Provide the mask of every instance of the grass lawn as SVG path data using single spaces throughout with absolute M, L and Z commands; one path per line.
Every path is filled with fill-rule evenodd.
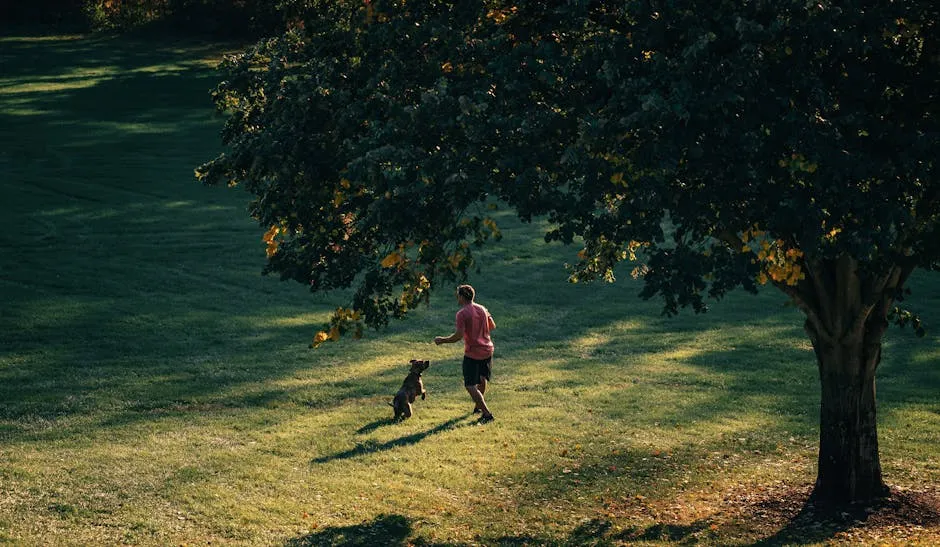
M 461 384 L 459 345 L 434 346 L 432 338 L 451 333 L 455 306 L 450 286 L 436 293 L 429 307 L 381 332 L 311 350 L 306 345 L 344 295 L 312 295 L 299 285 L 259 276 L 264 260 L 262 231 L 247 217 L 245 192 L 199 186 L 192 168 L 218 153 L 220 121 L 208 100 L 220 46 L 95 36 L 0 37 L 0 541 L 28 545 L 405 545 L 922 543 L 940 543 L 940 350 L 936 329 L 920 340 L 908 331 L 890 330 L 878 385 L 882 464 L 896 495 L 871 513 L 822 519 L 803 508 L 816 471 L 818 376 L 800 316 L 776 291 L 734 294 L 703 316 L 660 317 L 660 304 L 637 299 L 638 283 L 625 274 L 615 285 L 568 285 L 563 265 L 578 249 L 541 243 L 542 225 L 522 225 L 503 212 L 504 243 L 487 250 L 472 282 L 498 322 L 494 381 L 487 396 L 497 421 L 478 427 Z M 433 361 L 424 377 L 429 396 L 406 423 L 392 424 L 390 402 L 414 357 Z M 913 308 L 927 313 L 940 309 L 940 279 L 915 276 Z

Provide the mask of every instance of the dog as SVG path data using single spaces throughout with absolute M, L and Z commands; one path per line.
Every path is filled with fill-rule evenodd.
M 394 420 L 398 421 L 406 419 L 412 416 L 412 404 L 420 393 L 422 400 L 426 399 L 427 392 L 424 387 L 421 377 L 422 372 L 428 369 L 430 365 L 429 360 L 410 360 L 411 368 L 400 389 L 395 396 L 392 402 L 388 403 L 394 408 Z

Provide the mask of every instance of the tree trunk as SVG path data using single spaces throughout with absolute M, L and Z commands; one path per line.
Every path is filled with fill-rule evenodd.
M 821 385 L 820 436 L 817 478 L 812 497 L 816 503 L 838 505 L 869 502 L 887 495 L 888 490 L 882 479 L 876 423 L 875 371 L 880 360 L 882 329 L 876 328 L 868 331 L 853 343 L 827 344 L 819 340 L 813 340 L 819 367 Z

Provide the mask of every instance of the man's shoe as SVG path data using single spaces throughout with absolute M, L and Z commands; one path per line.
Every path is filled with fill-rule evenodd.
M 491 414 L 487 415 L 485 415 L 480 417 L 477 422 L 477 423 L 482 424 L 488 423 L 494 421 L 495 417 Z

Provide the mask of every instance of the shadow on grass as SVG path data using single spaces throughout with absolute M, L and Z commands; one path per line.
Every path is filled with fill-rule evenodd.
M 458 423 L 467 418 L 469 414 L 446 421 L 428 430 L 401 437 L 384 443 L 379 443 L 372 440 L 357 444 L 354 448 L 334 454 L 315 458 L 311 460 L 311 464 L 320 464 L 357 457 L 363 455 L 378 453 L 396 448 L 415 444 L 431 436 L 454 428 Z
M 338 527 L 330 527 L 296 538 L 290 539 L 285 543 L 285 547 L 318 547 L 322 546 L 345 547 L 353 547 L 357 546 L 370 547 L 378 545 L 393 547 L 411 544 L 408 539 L 412 532 L 412 527 L 408 518 L 400 515 L 380 515 L 370 522 L 354 525 Z
M 393 417 L 377 420 L 371 423 L 364 426 L 357 430 L 357 434 L 365 434 L 370 433 L 382 427 L 390 425 L 396 424 L 397 422 Z
M 418 538 L 411 538 L 412 530 L 411 520 L 401 515 L 380 515 L 371 521 L 349 526 L 329 527 L 285 542 L 285 547 L 312 547 L 327 546 L 338 547 L 373 546 L 377 545 L 388 546 L 411 545 L 429 547 L 462 547 L 481 544 L 505 547 L 518 547 L 535 545 L 546 546 L 598 546 L 619 544 L 623 541 L 653 541 L 662 540 L 683 542 L 697 530 L 695 525 L 688 527 L 666 527 L 655 526 L 639 533 L 633 530 L 610 534 L 612 523 L 602 519 L 595 519 L 583 523 L 573 530 L 567 538 L 561 539 L 532 535 L 504 536 L 490 540 L 482 539 L 480 543 L 441 542 L 428 542 Z
M 820 511 L 810 502 L 806 502 L 798 514 L 772 535 L 756 541 L 753 545 L 772 547 L 787 545 L 820 543 L 832 539 L 839 533 L 851 528 L 855 522 L 859 522 L 867 516 L 863 511 L 855 514 Z
M 492 539 L 481 538 L 481 542 L 430 542 L 417 538 L 411 538 L 412 526 L 409 518 L 399 515 L 380 515 L 372 521 L 348 526 L 329 527 L 285 542 L 285 547 L 319 547 L 392 546 L 409 545 L 428 547 L 467 547 L 480 544 L 504 547 L 553 546 L 606 546 L 621 545 L 625 543 L 667 541 L 677 543 L 693 543 L 697 534 L 707 527 L 708 523 L 697 523 L 688 526 L 656 525 L 643 529 L 632 528 L 611 534 L 612 522 L 602 519 L 594 519 L 583 523 L 574 529 L 568 537 L 562 539 L 529 534 L 514 536 L 504 536 Z
M 774 534 L 757 541 L 754 545 L 769 546 L 820 543 L 842 536 L 844 532 L 858 531 L 862 536 L 852 542 L 867 543 L 864 534 L 865 528 L 875 528 L 887 532 L 888 536 L 877 534 L 875 543 L 880 543 L 900 529 L 910 528 L 919 529 L 940 529 L 940 500 L 936 489 L 924 490 L 914 490 L 891 488 L 889 496 L 869 505 L 854 505 L 847 507 L 817 506 L 807 499 L 799 512 Z

